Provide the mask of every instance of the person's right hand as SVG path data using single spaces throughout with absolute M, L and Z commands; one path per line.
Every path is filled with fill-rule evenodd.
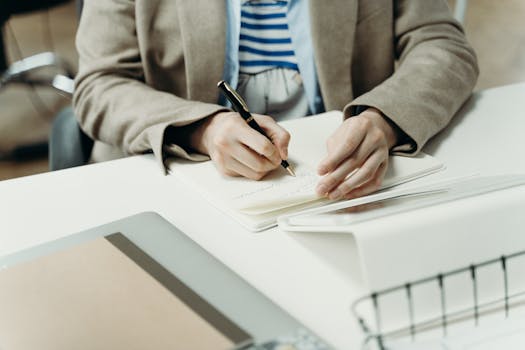
M 276 123 L 274 119 L 268 116 L 254 114 L 253 116 L 257 122 L 266 133 L 271 140 L 251 128 L 237 112 L 221 112 L 203 121 L 191 136 L 190 141 L 192 147 L 201 153 L 209 155 L 221 173 L 231 176 L 243 176 L 255 180 L 260 180 L 269 172 L 280 166 L 282 160 L 287 160 L 288 146 L 290 138 L 290 134 Z

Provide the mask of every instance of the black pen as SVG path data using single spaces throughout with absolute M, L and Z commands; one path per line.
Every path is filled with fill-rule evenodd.
M 226 82 L 222 80 L 217 85 L 218 87 L 232 104 L 234 110 L 240 114 L 250 127 L 266 137 L 270 139 L 266 134 L 263 129 L 259 126 L 249 111 L 247 106 L 245 102 L 239 94 Z M 293 170 L 290 165 L 286 160 L 281 160 L 281 166 L 287 170 L 290 175 L 296 176 Z

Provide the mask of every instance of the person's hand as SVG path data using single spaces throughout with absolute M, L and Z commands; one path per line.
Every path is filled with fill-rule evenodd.
M 316 189 L 318 194 L 333 199 L 345 198 L 350 199 L 368 194 L 379 189 L 387 169 L 389 151 L 397 142 L 397 133 L 390 124 L 377 109 L 369 108 L 359 115 L 345 120 L 332 136 L 327 141 L 327 156 L 320 163 L 318 169 L 319 175 L 324 175 Z
M 243 176 L 255 180 L 260 180 L 269 172 L 280 166 L 282 160 L 287 159 L 290 134 L 276 123 L 274 119 L 268 116 L 254 114 L 253 116 L 257 122 L 266 133 L 270 140 L 249 126 L 237 112 L 221 112 L 204 120 L 193 133 L 190 140 L 191 146 L 201 153 L 209 155 L 221 173 L 231 176 Z

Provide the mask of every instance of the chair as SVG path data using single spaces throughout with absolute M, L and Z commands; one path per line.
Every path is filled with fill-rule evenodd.
M 52 52 L 46 52 L 22 59 L 8 66 L 5 52 L 5 48 L 2 35 L 0 35 L 0 90 L 4 87 L 11 84 L 19 84 L 48 87 L 65 96 L 71 97 L 74 90 L 73 71 L 67 62 Z M 50 170 L 57 170 L 85 164 L 89 159 L 93 142 L 80 128 L 70 106 L 59 112 L 53 123 L 47 147 L 49 154 L 49 162 Z M 69 0 L 0 0 L 0 30 L 11 15 L 45 9 L 71 1 Z M 78 0 L 77 7 L 79 15 L 84 1 Z M 51 68 L 57 72 L 50 74 L 43 68 Z
M 53 123 L 49 139 L 49 167 L 51 171 L 64 169 L 84 165 L 89 161 L 93 147 L 94 141 L 85 134 L 80 127 L 75 115 L 71 107 L 67 107 L 58 114 Z M 80 17 L 83 5 L 83 0 L 76 0 L 78 17 Z M 74 91 L 72 88 L 70 94 Z
M 67 2 L 69 0 L 48 0 L 44 1 L 36 0 L 0 0 L 0 32 L 11 15 L 23 13 L 40 10 L 44 9 Z M 6 71 L 7 67 L 7 63 L 4 44 L 2 35 L 0 35 L 0 72 Z
M 68 2 L 69 0 L 0 0 L 0 92 L 4 88 L 10 85 L 20 85 L 49 87 L 54 89 L 62 94 L 68 95 L 72 93 L 73 89 L 72 76 L 73 78 L 73 72 L 69 64 L 59 56 L 52 52 L 46 52 L 24 58 L 9 65 L 6 55 L 6 48 L 4 44 L 3 32 L 4 26 L 11 16 L 18 14 L 46 9 Z M 16 159 L 22 159 L 35 154 L 40 154 L 47 152 L 48 146 L 46 142 L 42 143 L 27 145 L 21 145 L 10 152 L 7 156 Z
M 0 89 L 9 84 L 20 84 L 40 86 L 49 86 L 61 92 L 72 93 L 72 85 L 70 80 L 73 76 L 72 70 L 68 63 L 52 52 L 46 52 L 22 59 L 8 66 L 3 38 L 0 34 Z M 12 15 L 41 10 L 71 1 L 69 0 L 0 0 L 0 28 L 2 28 L 9 18 Z M 51 76 L 48 74 L 44 75 L 40 74 L 43 68 L 49 67 L 56 68 L 60 73 Z
M 58 115 L 53 122 L 49 140 L 49 167 L 51 171 L 64 169 L 84 165 L 89 161 L 93 147 L 94 141 L 82 131 L 71 107 L 65 107 Z

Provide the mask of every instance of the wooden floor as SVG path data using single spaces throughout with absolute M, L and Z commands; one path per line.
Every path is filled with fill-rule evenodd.
M 477 90 L 525 81 L 525 4 L 525 0 L 507 0 L 503 1 L 485 0 L 471 0 L 465 22 L 466 33 L 478 55 L 481 72 L 477 86 Z M 40 92 L 48 110 L 48 114 L 38 113 L 31 104 L 27 91 L 3 91 L 0 95 L 0 155 L 6 152 L 12 144 L 20 140 L 30 143 L 45 140 L 54 111 L 69 101 L 58 99 L 47 92 Z M 49 16 L 53 38 L 54 50 L 72 62 L 76 62 L 77 58 L 74 48 L 74 33 L 77 23 L 74 5 L 72 3 L 52 10 Z M 42 38 L 47 18 L 41 14 L 28 15 L 11 19 L 13 29 L 20 43 L 24 56 L 47 50 L 46 43 Z M 47 157 L 39 157 L 35 159 L 27 159 L 23 161 L 0 160 L 0 180 L 44 172 L 48 170 Z M 11 55 L 16 57 L 11 37 L 6 32 Z M 452 7 L 455 0 L 449 0 Z

